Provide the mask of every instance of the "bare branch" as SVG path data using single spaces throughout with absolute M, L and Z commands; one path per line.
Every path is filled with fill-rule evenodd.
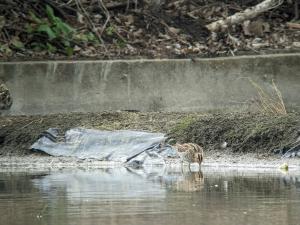
M 228 27 L 235 24 L 239 24 L 246 20 L 248 20 L 256 17 L 260 14 L 269 10 L 277 7 L 281 5 L 284 1 L 285 0 L 264 0 L 264 1 L 260 3 L 253 7 L 247 9 L 242 12 L 239 12 L 233 15 L 221 20 L 216 21 L 207 25 L 207 29 L 213 32 L 217 32 L 218 31 L 223 30 Z

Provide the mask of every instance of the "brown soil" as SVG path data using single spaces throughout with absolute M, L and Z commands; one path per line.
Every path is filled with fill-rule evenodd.
M 273 117 L 254 114 L 212 114 L 190 113 L 164 113 L 160 112 L 156 113 L 124 112 L 107 112 L 103 113 L 89 113 L 85 114 L 79 113 L 50 115 L 44 116 L 14 116 L 0 117 L 0 155 L 5 156 L 11 155 L 20 156 L 33 153 L 29 149 L 30 145 L 36 141 L 41 132 L 51 127 L 61 128 L 63 130 L 80 126 L 81 127 L 110 130 L 125 129 L 130 129 L 151 131 L 167 133 L 171 137 L 175 138 L 179 142 L 194 142 L 203 146 L 205 151 L 215 151 L 220 150 L 220 146 L 225 140 L 228 144 L 228 148 L 222 150 L 233 154 L 250 153 L 258 153 L 262 155 L 270 154 L 273 149 L 282 147 L 295 141 L 299 135 L 300 122 L 300 118 L 299 114 L 291 114 L 284 116 Z
M 96 1 L 82 1 L 84 9 L 89 13 L 87 18 L 73 1 L 64 0 L 38 1 L 32 3 L 22 0 L 13 0 L 0 3 L 0 21 L 4 21 L 3 27 L 0 26 L 0 58 L 5 61 L 10 60 L 69 59 L 109 59 L 152 58 L 182 58 L 205 57 L 248 54 L 256 54 L 270 52 L 300 51 L 300 29 L 292 28 L 287 23 L 292 22 L 299 26 L 298 22 L 293 20 L 295 16 L 295 10 L 292 1 L 286 1 L 279 7 L 262 14 L 245 24 L 238 24 L 224 31 L 213 34 L 206 29 L 205 25 L 246 9 L 260 2 L 259 0 L 245 1 L 229 0 L 223 1 L 213 0 L 201 1 L 181 0 L 165 0 L 156 10 L 140 3 L 136 8 L 131 0 L 129 6 L 126 10 L 127 0 L 103 0 L 109 11 L 110 17 L 108 24 L 104 27 L 106 20 L 106 15 L 99 7 Z M 33 12 L 41 18 L 47 20 L 47 15 L 45 11 L 46 6 L 50 1 L 55 15 L 74 28 L 79 36 L 91 31 L 89 20 L 96 26 L 96 30 L 101 33 L 101 42 L 70 41 L 71 48 L 74 50 L 72 55 L 67 56 L 61 37 L 49 40 L 46 33 L 29 33 L 26 27 L 31 26 L 38 26 L 32 20 L 29 13 Z M 83 14 L 83 19 L 78 20 L 78 13 Z M 57 50 L 49 50 L 49 44 Z M 105 28 L 102 33 L 101 28 Z

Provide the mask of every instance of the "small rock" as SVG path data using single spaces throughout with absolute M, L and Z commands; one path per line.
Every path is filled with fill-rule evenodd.
M 228 145 L 229 144 L 225 141 L 219 146 L 223 149 L 226 148 Z
M 293 42 L 292 45 L 293 47 L 300 48 L 300 42 Z
M 257 49 L 267 47 L 270 45 L 267 43 L 253 43 L 252 46 L 253 48 Z
M 260 43 L 264 40 L 261 38 L 257 38 L 253 39 L 252 43 L 254 43 L 252 44 Z
M 178 49 L 174 49 L 174 53 L 178 55 L 181 55 L 183 53 Z
M 174 44 L 174 46 L 176 49 L 180 49 L 181 47 L 182 46 L 178 43 Z

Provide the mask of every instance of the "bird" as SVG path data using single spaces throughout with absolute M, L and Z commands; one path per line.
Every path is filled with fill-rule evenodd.
M 203 149 L 202 147 L 194 143 L 190 143 L 178 144 L 179 143 L 175 144 L 175 147 L 180 154 L 182 158 L 183 161 L 190 163 L 199 163 L 199 166 L 203 161 L 203 155 L 204 157 Z
M 8 110 L 11 106 L 13 102 L 9 91 L 5 84 L 0 82 L 0 110 Z

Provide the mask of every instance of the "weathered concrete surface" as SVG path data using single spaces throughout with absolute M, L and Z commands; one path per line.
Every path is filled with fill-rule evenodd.
M 14 102 L 8 114 L 42 114 L 74 111 L 87 112 L 115 110 L 166 111 L 196 111 L 219 110 L 246 110 L 254 104 L 250 102 L 257 96 L 256 91 L 247 78 L 251 78 L 265 89 L 270 90 L 272 78 L 281 90 L 286 105 L 300 110 L 300 54 L 286 54 L 259 56 L 252 56 L 188 60 L 140 60 L 106 61 L 75 61 L 15 62 L 0 62 L 0 77 L 10 89 Z

